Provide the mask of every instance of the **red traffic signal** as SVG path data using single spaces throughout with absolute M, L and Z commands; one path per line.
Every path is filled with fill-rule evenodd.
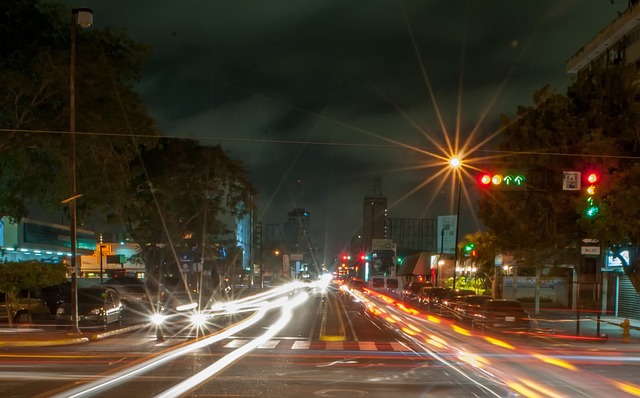
M 590 218 L 594 217 L 598 214 L 599 210 L 599 206 L 595 197 L 596 191 L 596 186 L 600 179 L 598 173 L 594 172 L 587 172 L 586 175 L 586 179 L 587 185 L 586 192 L 587 196 L 586 200 L 587 204 L 586 206 L 585 215 Z
M 489 174 L 485 173 L 480 175 L 479 181 L 481 185 L 488 186 L 490 183 L 491 185 L 492 176 Z

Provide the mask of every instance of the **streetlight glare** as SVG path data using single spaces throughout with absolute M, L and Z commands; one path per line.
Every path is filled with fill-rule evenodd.
M 454 157 L 450 159 L 449 164 L 454 168 L 458 168 L 461 164 L 461 160 L 457 157 Z

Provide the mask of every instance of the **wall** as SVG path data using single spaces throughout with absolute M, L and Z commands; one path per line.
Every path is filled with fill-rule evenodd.
M 556 305 L 568 307 L 569 303 L 569 288 L 567 279 L 560 277 L 540 277 L 540 297 L 547 300 L 551 299 Z M 527 276 L 523 277 L 516 277 L 515 296 L 514 293 L 513 276 L 504 276 L 502 282 L 502 296 L 506 299 L 518 299 L 535 297 L 536 278 Z

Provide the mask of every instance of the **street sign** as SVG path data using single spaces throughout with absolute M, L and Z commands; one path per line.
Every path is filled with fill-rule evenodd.
M 581 171 L 563 171 L 563 190 L 577 191 L 581 191 Z
M 395 246 L 392 239 L 372 239 L 372 249 L 373 251 L 384 250 L 394 250 Z
M 598 246 L 582 246 L 581 249 L 581 254 L 584 255 L 600 255 L 600 247 Z

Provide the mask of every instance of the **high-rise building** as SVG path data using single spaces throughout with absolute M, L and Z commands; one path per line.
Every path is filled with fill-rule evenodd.
M 397 252 L 403 255 L 407 255 L 422 252 L 428 252 L 435 253 L 438 251 L 437 244 L 437 219 L 419 219 L 397 218 L 389 218 L 387 221 L 387 231 L 388 238 L 393 240 L 397 248 Z
M 606 26 L 593 38 L 589 41 L 566 62 L 566 72 L 579 74 L 582 72 L 588 70 L 593 66 L 597 66 L 603 69 L 610 65 L 625 64 L 636 64 L 636 68 L 640 68 L 640 2 L 632 0 L 629 7 L 624 11 L 619 13 L 618 17 Z
M 372 239 L 386 239 L 387 199 L 383 196 L 381 186 L 381 178 L 377 177 L 374 182 L 374 191 L 372 196 L 365 196 L 363 203 L 363 219 L 362 242 L 365 251 L 369 252 L 372 248 Z
M 291 252 L 303 252 L 308 250 L 310 245 L 309 239 L 310 223 L 310 214 L 305 208 L 294 208 L 292 211 L 288 212 L 287 222 L 283 226 L 284 243 Z

